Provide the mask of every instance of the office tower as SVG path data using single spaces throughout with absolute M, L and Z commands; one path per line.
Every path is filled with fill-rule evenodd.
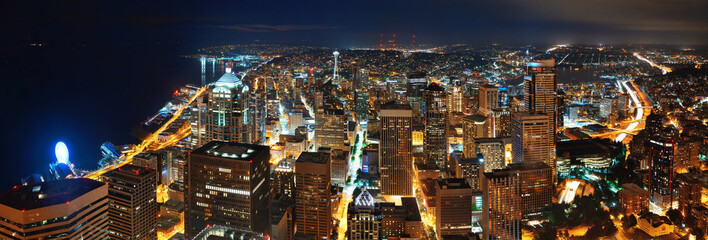
M 374 197 L 364 188 L 359 195 L 351 202 L 348 209 L 347 226 L 347 235 L 349 240 L 376 240 L 380 239 L 382 218 L 381 208 L 375 201 Z
M 513 153 L 513 163 L 530 162 L 543 162 L 550 166 L 553 170 L 554 182 L 556 173 L 555 150 L 555 143 L 554 139 L 555 133 L 553 126 L 552 117 L 548 115 L 532 112 L 517 112 L 512 117 L 511 129 Z
M 193 237 L 200 231 L 210 225 L 219 225 L 249 229 L 258 232 L 269 232 L 270 224 L 264 224 L 270 222 L 270 213 L 268 201 L 271 189 L 270 174 L 270 149 L 266 146 L 216 141 L 212 141 L 191 152 L 186 166 L 187 178 L 185 193 L 185 233 L 187 237 Z
M 522 214 L 522 223 L 534 225 L 543 219 L 544 212 L 552 203 L 552 198 L 555 191 L 552 175 L 553 171 L 548 165 L 542 162 L 525 162 L 520 164 L 509 164 L 506 168 L 498 171 L 507 171 L 515 173 L 519 176 L 520 184 L 520 191 Z
M 502 138 L 511 136 L 510 129 L 511 117 L 511 113 L 508 107 L 502 107 L 496 108 L 491 110 L 490 123 L 490 133 L 493 134 L 489 137 Z
M 600 109 L 599 114 L 600 112 L 600 117 L 604 119 L 608 118 L 612 113 L 617 111 L 616 107 L 617 103 L 617 99 L 615 98 L 602 98 L 600 102 Z
M 472 224 L 473 193 L 472 189 L 465 179 L 459 178 L 450 178 L 446 179 L 438 178 L 436 188 L 436 231 L 438 235 L 438 239 L 443 239 L 442 235 L 465 235 L 469 232 L 471 232 Z
M 397 195 L 408 196 L 412 195 L 412 180 L 413 176 L 412 163 L 412 123 L 413 117 L 411 108 L 407 105 L 393 104 L 386 104 L 381 107 L 380 115 L 381 121 L 381 130 L 379 148 L 379 169 L 381 176 L 381 184 L 380 186 L 382 195 Z
M 368 71 L 365 69 L 356 69 L 355 72 L 353 87 L 354 89 L 354 95 L 356 114 L 355 119 L 359 122 L 368 120 L 369 108 L 369 80 Z
M 0 196 L 0 239 L 6 239 L 76 239 L 108 239 L 108 184 L 84 178 L 73 178 L 44 182 L 23 186 L 16 186 Z
M 482 223 L 484 239 L 516 240 L 521 238 L 522 203 L 521 198 L 521 180 L 519 176 L 516 172 L 508 171 L 495 171 L 484 173 L 484 178 L 482 186 L 483 190 L 483 219 Z
M 345 115 L 344 111 L 340 109 L 327 109 L 321 108 L 316 110 L 315 133 L 315 140 L 316 148 L 327 148 L 343 150 L 348 150 L 347 125 L 347 115 Z
M 448 115 L 452 114 L 453 113 L 462 113 L 464 108 L 463 105 L 464 91 L 462 87 L 463 86 L 454 86 L 447 89 L 447 105 Z
M 295 175 L 294 170 L 297 159 L 287 158 L 280 161 L 274 169 L 273 174 L 273 195 L 279 195 L 286 196 L 290 198 L 294 198 L 295 182 Z
M 649 160 L 651 164 L 650 185 L 650 192 L 651 202 L 664 209 L 672 207 L 672 196 L 675 177 L 674 165 L 675 163 L 675 150 L 676 148 L 675 141 L 672 137 L 662 133 L 658 133 L 650 137 L 648 144 L 649 146 Z
M 639 215 L 640 212 L 645 209 L 648 209 L 649 205 L 649 192 L 633 183 L 626 183 L 621 186 L 623 188 L 617 192 L 619 203 L 622 208 L 624 214 L 628 215 L 632 214 Z
M 476 141 L 476 145 L 474 151 L 477 155 L 481 155 L 481 159 L 484 165 L 484 172 L 491 172 L 495 169 L 501 169 L 505 167 L 508 163 L 506 160 L 506 150 L 505 152 L 506 143 L 505 139 L 501 138 L 477 138 Z
M 466 158 L 469 157 L 476 156 L 475 150 L 475 139 L 480 138 L 487 137 L 487 118 L 482 115 L 471 115 L 463 118 L 463 153 Z
M 297 232 L 314 235 L 318 239 L 329 239 L 332 228 L 331 188 L 330 175 L 330 154 L 319 152 L 304 152 L 299 157 L 296 162 L 295 172 L 296 176 L 295 205 L 295 215 Z
M 298 110 L 293 111 L 289 112 L 288 117 L 288 133 L 290 134 L 294 134 L 296 129 L 299 127 L 304 126 L 304 118 L 303 113 Z
M 412 109 L 415 116 L 419 116 L 424 113 L 423 98 L 424 92 L 427 86 L 428 86 L 426 72 L 414 72 L 406 74 L 407 82 L 405 91 L 406 93 L 408 102 Z
M 480 86 L 479 87 L 479 113 L 485 116 L 487 116 L 491 113 L 492 109 L 495 109 L 499 107 L 499 89 L 495 86 L 485 84 Z
M 481 178 L 483 173 L 485 172 L 484 159 L 480 156 L 481 157 L 465 158 L 459 158 L 455 157 L 456 162 L 455 167 L 455 172 L 454 176 L 457 178 L 465 179 L 468 184 L 473 191 L 481 191 Z
M 448 120 L 446 105 L 446 97 L 444 89 L 436 83 L 432 83 L 424 90 L 425 116 L 425 143 L 426 163 L 431 164 L 435 164 L 441 169 L 447 169 L 447 156 L 448 152 L 447 141 L 447 135 L 446 135 Z
M 557 92 L 556 87 L 556 77 L 555 59 L 549 59 L 547 60 L 537 60 L 529 62 L 527 66 L 527 75 L 525 76 L 524 87 L 524 101 L 527 112 L 537 112 L 546 114 L 550 117 L 553 128 L 551 128 L 554 133 L 556 129 L 557 110 L 556 105 L 556 96 Z M 552 134 L 553 140 L 555 143 L 555 134 Z
M 164 155 L 161 154 L 155 151 L 149 151 L 147 152 L 141 153 L 134 156 L 131 164 L 140 167 L 145 167 L 156 170 L 152 172 L 157 176 L 154 179 L 158 186 L 162 184 L 167 181 L 163 181 L 162 172 L 164 170 L 166 170 L 166 163 Z
M 156 231 L 158 212 L 158 205 L 156 199 L 156 179 L 155 170 L 149 168 L 128 164 L 108 172 L 104 176 L 109 186 L 108 192 L 109 200 L 109 220 L 108 231 L 111 239 L 157 239 L 157 231 Z
M 251 143 L 251 125 L 252 117 L 249 112 L 249 106 L 248 102 L 249 96 L 249 87 L 244 84 L 231 72 L 231 68 L 227 66 L 226 73 L 214 84 L 214 88 L 208 91 L 208 97 L 206 119 L 206 131 L 204 143 L 214 140 L 219 141 L 247 143 Z
M 422 238 L 423 226 L 416 198 L 410 197 L 402 197 L 400 200 L 400 206 L 393 202 L 384 202 L 380 203 L 382 214 L 382 221 L 381 238 L 398 238 L 402 237 L 417 238 Z

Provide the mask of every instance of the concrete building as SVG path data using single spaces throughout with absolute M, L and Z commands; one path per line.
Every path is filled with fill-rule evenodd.
M 521 227 L 522 217 L 521 179 L 517 173 L 510 171 L 493 171 L 484 173 L 484 177 L 482 186 L 483 198 L 483 216 L 482 221 L 483 235 L 483 239 L 493 239 L 514 240 L 521 239 L 522 233 Z
M 54 239 L 58 238 L 69 239 L 108 239 L 108 184 L 84 178 L 75 179 L 66 179 L 44 182 L 23 186 L 16 186 L 0 196 L 0 239 Z
M 500 169 L 505 168 L 508 162 L 506 158 L 506 146 L 509 139 L 499 138 L 477 138 L 476 141 L 475 152 L 477 156 L 482 155 L 482 160 L 484 164 L 484 172 L 491 172 L 495 169 Z
M 393 202 L 380 202 L 382 214 L 382 224 L 381 237 L 390 239 L 393 238 L 422 238 L 423 232 L 423 225 L 416 199 L 412 197 L 402 197 L 400 200 L 400 205 Z
M 347 131 L 347 115 L 345 115 L 343 110 L 339 109 L 330 109 L 318 108 L 316 113 L 315 130 L 315 143 L 316 148 L 323 147 L 342 150 L 348 150 Z
M 557 77 L 555 63 L 555 59 L 549 59 L 545 60 L 535 60 L 528 63 L 526 76 L 524 78 L 524 101 L 527 112 L 537 112 L 545 114 L 550 117 L 551 127 L 552 132 L 555 133 L 558 119 L 559 119 L 556 105 L 557 83 Z M 551 141 L 555 143 L 555 134 L 551 134 Z
M 319 152 L 305 152 L 300 155 L 296 162 L 295 171 L 296 180 L 295 199 L 295 215 L 297 232 L 313 235 L 318 239 L 329 239 L 332 229 L 332 197 L 330 169 L 330 154 Z
M 109 198 L 109 235 L 111 239 L 157 239 L 157 234 L 156 228 L 158 213 L 158 205 L 156 199 L 156 171 L 152 169 L 128 164 L 108 172 L 104 176 L 109 186 L 108 192 Z
M 228 142 L 212 141 L 191 152 L 186 168 L 188 173 L 185 191 L 185 203 L 187 207 L 185 214 L 185 234 L 189 239 L 208 226 L 220 225 L 253 230 L 260 233 L 270 232 L 270 219 L 271 219 L 269 202 L 262 199 L 269 199 L 271 190 L 270 171 L 270 149 L 265 146 Z
M 545 163 L 552 168 L 553 174 L 553 182 L 555 182 L 556 174 L 556 166 L 555 151 L 556 145 L 555 140 L 555 132 L 553 126 L 552 117 L 548 115 L 539 113 L 519 112 L 513 115 L 511 127 L 513 156 L 513 163 L 530 162 L 541 162 Z
M 649 205 L 649 192 L 641 188 L 635 184 L 628 183 L 622 185 L 622 190 L 618 191 L 618 195 L 619 203 L 622 208 L 623 212 L 627 215 L 633 214 L 638 215 L 643 209 L 648 209 Z
M 480 115 L 471 115 L 463 118 L 463 153 L 466 158 L 469 157 L 476 156 L 475 147 L 476 142 L 475 139 L 488 137 L 488 130 L 487 117 Z
M 472 209 L 474 205 L 473 198 L 473 190 L 464 178 L 450 178 L 446 179 L 438 178 L 436 186 L 436 231 L 439 240 L 444 235 L 465 235 L 472 230 Z
M 483 85 L 479 86 L 479 113 L 485 116 L 489 116 L 493 109 L 499 108 L 499 91 L 498 87 L 486 84 Z
M 376 240 L 381 239 L 381 232 L 382 216 L 381 209 L 378 203 L 376 203 L 374 197 L 366 190 L 362 190 L 360 194 L 350 204 L 348 209 L 347 226 L 347 235 L 349 240 Z

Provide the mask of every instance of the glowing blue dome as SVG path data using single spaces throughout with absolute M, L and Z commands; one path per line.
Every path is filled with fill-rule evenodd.
M 68 165 L 69 163 L 69 153 L 66 144 L 60 141 L 60 142 L 57 143 L 55 147 L 55 153 L 57 160 L 58 163 L 63 163 Z

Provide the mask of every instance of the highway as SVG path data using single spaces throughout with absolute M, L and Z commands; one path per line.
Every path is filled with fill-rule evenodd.
M 645 111 L 644 108 L 651 107 L 651 103 L 644 94 L 635 84 L 633 81 L 623 81 L 622 84 L 626 90 L 635 106 L 635 114 L 634 121 L 628 125 L 624 132 L 619 134 L 615 139 L 615 141 L 623 142 L 628 135 L 626 132 L 636 131 L 643 129 L 643 126 L 639 127 L 651 112 L 652 111 Z
M 661 65 L 657 64 L 654 62 L 640 55 L 639 53 L 635 52 L 634 55 L 636 57 L 640 60 L 646 62 L 652 66 L 658 68 L 662 70 L 662 74 L 666 74 L 672 71 L 672 69 L 668 67 Z

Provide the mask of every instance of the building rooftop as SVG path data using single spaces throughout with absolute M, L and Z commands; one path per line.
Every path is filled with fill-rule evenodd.
M 610 152 L 609 146 L 603 144 L 591 139 L 581 139 L 583 140 L 563 141 L 557 143 L 557 156 L 564 156 L 567 154 L 571 157 L 577 156 L 598 155 L 604 155 L 609 156 Z
M 699 184 L 704 188 L 708 188 L 708 171 L 703 171 L 701 172 L 690 172 L 679 174 L 677 174 L 677 178 L 678 180 L 694 184 Z
M 466 179 L 460 178 L 448 178 L 442 179 L 444 178 L 437 178 L 437 183 L 440 189 L 469 189 L 471 188 L 469 184 L 467 183 Z
M 480 115 L 474 114 L 476 115 L 471 115 L 464 117 L 464 120 L 472 121 L 473 122 L 479 124 L 483 123 L 487 118 L 486 116 Z
M 622 188 L 620 191 L 633 195 L 644 194 L 648 194 L 648 191 L 647 191 L 635 184 L 631 183 L 624 183 L 626 184 L 622 184 L 621 187 Z
M 0 204 L 20 210 L 27 210 L 62 204 L 73 200 L 106 184 L 94 180 L 82 178 L 76 178 L 74 179 L 65 179 L 45 182 L 24 186 L 17 186 L 0 196 Z
M 442 87 L 437 83 L 433 82 L 434 83 L 429 84 L 427 88 L 424 90 L 429 91 L 444 91 L 444 88 Z
M 380 107 L 381 110 L 411 110 L 411 107 L 407 104 L 385 103 L 387 104 L 382 104 Z
M 237 160 L 248 160 L 252 159 L 261 154 L 270 152 L 270 148 L 266 146 L 249 144 L 236 143 L 232 142 L 212 141 L 193 151 L 192 154 L 211 155 L 211 156 L 234 159 Z
M 296 162 L 298 163 L 303 162 L 315 163 L 320 164 L 326 164 L 330 157 L 330 153 L 316 152 L 303 152 L 298 158 Z
M 155 175 L 155 170 L 150 168 L 137 166 L 135 165 L 130 164 L 126 164 L 126 165 L 120 167 L 116 169 L 110 171 L 104 174 L 104 176 L 110 177 L 114 175 L 126 175 L 136 177 L 150 176 Z

